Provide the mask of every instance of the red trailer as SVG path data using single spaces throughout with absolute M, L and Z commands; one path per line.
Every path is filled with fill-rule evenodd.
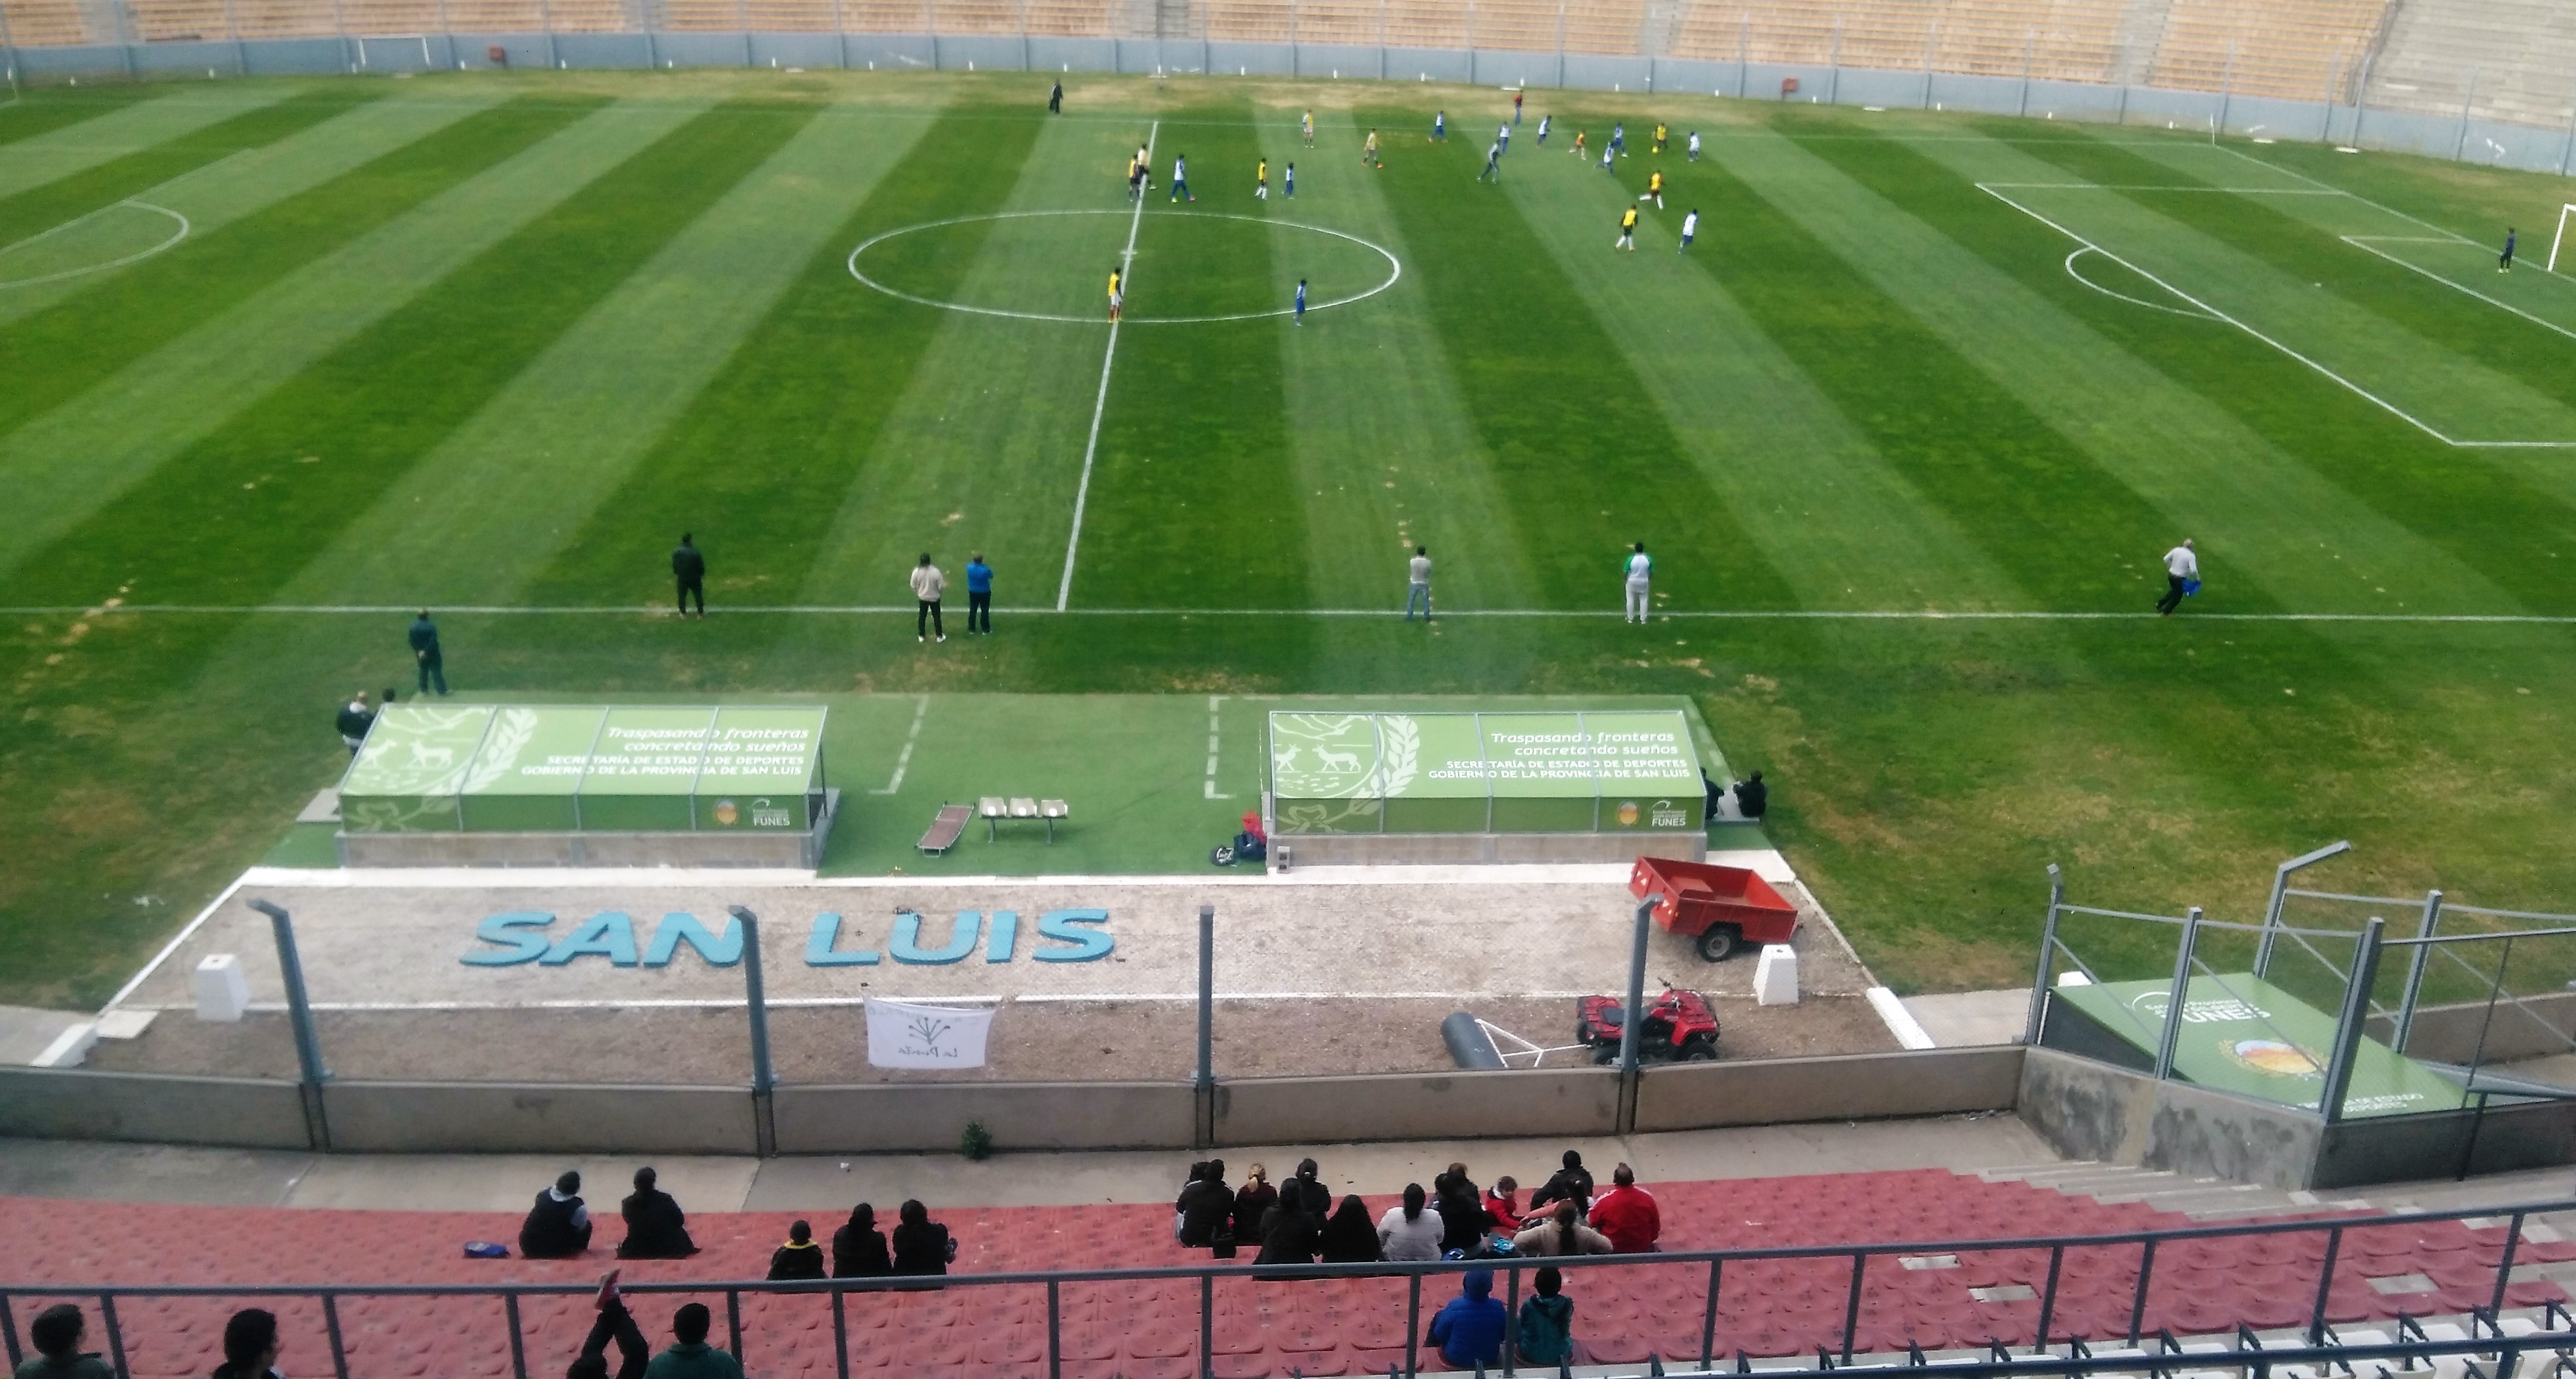
M 1633 866 L 1628 888 L 1640 899 L 1659 894 L 1662 898 L 1652 913 L 1656 923 L 1666 931 L 1695 939 L 1697 951 L 1706 961 L 1722 961 L 1743 944 L 1788 943 L 1798 925 L 1796 907 L 1750 869 L 1640 855 Z

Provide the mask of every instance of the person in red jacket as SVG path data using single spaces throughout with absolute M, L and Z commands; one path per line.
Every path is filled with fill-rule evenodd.
M 1516 1179 L 1505 1175 L 1484 1193 L 1483 1208 L 1493 1220 L 1495 1229 L 1508 1238 L 1522 1230 L 1523 1222 L 1516 1203 L 1517 1191 Z
M 1655 1251 L 1660 1234 L 1660 1213 L 1654 1198 L 1645 1190 L 1636 1186 L 1633 1170 L 1623 1162 L 1613 1172 L 1614 1187 L 1595 1201 L 1589 1218 L 1592 1225 L 1610 1239 L 1618 1253 L 1641 1253 Z

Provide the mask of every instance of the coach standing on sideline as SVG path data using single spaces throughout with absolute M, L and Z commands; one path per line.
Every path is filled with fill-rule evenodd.
M 434 684 L 438 695 L 445 696 L 450 692 L 443 673 L 443 659 L 438 630 L 428 610 L 422 609 L 408 631 L 408 644 L 414 652 L 419 671 L 419 691 L 426 694 Z
M 1049 110 L 1051 114 L 1060 114 L 1063 95 L 1063 88 L 1060 80 L 1053 83 L 1049 99 Z
M 993 571 L 979 552 L 972 552 L 965 572 L 969 602 L 968 634 L 991 634 L 990 615 Z
M 706 613 L 703 586 L 705 563 L 702 553 L 693 546 L 693 533 L 684 533 L 671 556 L 671 565 L 676 584 L 680 616 L 687 617 L 692 594 L 696 599 L 698 615 L 702 620 Z
M 2187 584 L 2198 580 L 2199 573 L 2193 539 L 2186 538 L 2181 544 L 2166 553 L 2163 559 L 2168 573 L 2169 589 L 2156 606 L 2160 615 L 2171 615 L 2177 609 L 2187 592 Z
M 917 642 L 925 641 L 934 630 L 940 643 L 945 641 L 944 626 L 941 622 L 941 602 L 945 586 L 945 575 L 935 564 L 930 553 L 922 553 L 909 578 L 909 584 L 917 599 Z

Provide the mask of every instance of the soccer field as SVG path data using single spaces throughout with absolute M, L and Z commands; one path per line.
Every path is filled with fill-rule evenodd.
M 2483 904 L 2565 909 L 2576 888 L 2576 279 L 2493 262 L 2508 225 L 2536 261 L 2570 188 L 2538 175 L 2130 129 L 1681 97 L 1533 91 L 1497 182 L 1477 180 L 1507 93 L 1403 84 L 1069 78 L 1066 114 L 1044 114 L 1045 75 L 695 73 L 448 76 L 37 90 L 0 114 L 0 837 L 0 1000 L 94 1003 L 346 764 L 329 717 L 352 689 L 409 684 L 408 609 L 441 609 L 449 679 L 472 696 L 914 692 L 1690 694 L 1735 766 L 1773 780 L 1773 834 L 1880 975 L 1905 990 L 2024 981 L 2052 859 L 2090 900 L 2248 917 L 2280 857 L 2350 836 L 2338 889 L 2445 887 Z M 927 550 L 949 571 L 954 625 L 970 549 L 997 569 L 995 637 L 916 645 L 906 571 Z M 667 551 L 685 529 L 708 554 L 710 619 L 671 617 Z M 2154 618 L 2165 548 L 2194 537 L 2208 585 L 2175 619 Z M 1655 555 L 1654 622 L 1619 620 L 1622 557 L 1639 540 Z M 1436 559 L 1437 623 L 1400 621 L 1414 544 Z M 1150 142 L 1154 189 L 1130 203 L 1125 160 Z M 1124 324 L 1106 321 L 1108 272 L 1129 267 Z M 1612 243 L 1656 169 L 1632 254 Z M 1618 119 L 1629 151 L 1605 174 L 1596 155 Z M 1192 202 L 1168 198 L 1172 158 L 1187 156 Z

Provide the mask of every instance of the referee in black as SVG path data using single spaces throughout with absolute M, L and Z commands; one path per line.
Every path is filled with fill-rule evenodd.
M 685 619 L 688 615 L 691 596 L 695 596 L 698 616 L 701 620 L 706 615 L 703 588 L 705 561 L 701 552 L 694 547 L 692 534 L 684 533 L 671 556 L 671 568 L 676 581 L 679 612 Z

